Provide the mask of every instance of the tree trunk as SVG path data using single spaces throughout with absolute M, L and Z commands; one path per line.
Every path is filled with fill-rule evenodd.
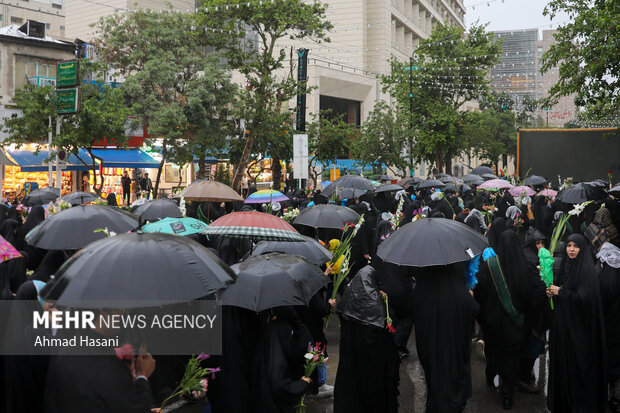
M 159 166 L 155 185 L 153 192 L 153 199 L 157 199 L 158 191 L 162 172 L 166 159 L 167 151 L 165 139 L 164 140 L 162 146 L 162 159 Z
M 435 162 L 435 166 L 437 170 L 436 172 L 439 173 L 443 172 L 443 159 L 442 154 L 438 152 L 437 154 L 436 152 Z
M 201 156 L 198 160 L 198 164 L 197 179 L 201 179 L 205 178 L 206 174 L 206 163 L 203 157 Z
M 272 177 L 273 189 L 279 191 L 281 187 L 282 169 L 280 162 L 280 158 L 272 157 Z
M 445 160 L 445 173 L 452 175 L 452 159 L 451 157 L 447 157 Z
M 92 160 L 93 182 L 93 191 L 100 197 L 103 185 L 102 168 L 97 167 L 96 158 L 101 162 L 103 161 L 102 158 L 96 157 L 92 152 L 92 148 L 86 148 Z M 100 178 L 101 184 L 97 187 L 97 172 L 98 168 L 100 173 Z
M 249 133 L 246 137 L 246 142 L 240 159 L 235 168 L 235 173 L 233 181 L 232 186 L 235 191 L 239 192 L 240 188 L 241 180 L 243 175 L 243 171 L 245 171 L 248 165 L 249 160 L 254 144 L 255 136 Z

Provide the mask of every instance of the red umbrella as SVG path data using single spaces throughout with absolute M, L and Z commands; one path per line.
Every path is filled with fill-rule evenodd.
M 297 241 L 302 242 L 306 240 L 289 224 L 284 220 L 271 214 L 256 212 L 242 211 L 244 212 L 235 212 L 222 216 L 210 224 L 202 233 L 210 235 L 220 235 L 233 238 L 249 238 L 255 241 L 263 240 L 270 241 Z

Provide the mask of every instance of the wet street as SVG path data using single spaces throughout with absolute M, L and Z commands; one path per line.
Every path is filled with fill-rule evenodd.
M 400 406 L 399 413 L 425 412 L 426 389 L 423 370 L 417 357 L 413 332 L 408 345 L 410 353 L 409 357 L 402 359 L 400 370 L 399 402 Z M 483 412 L 487 413 L 504 412 L 501 406 L 501 399 L 498 393 L 486 385 L 484 370 L 486 364 L 474 345 L 472 351 L 472 369 L 473 395 L 470 399 L 465 410 L 466 413 Z M 528 394 L 516 391 L 514 397 L 514 407 L 509 411 L 519 413 L 537 413 L 548 412 L 546 405 L 546 395 L 547 361 L 546 357 L 541 357 L 534 368 L 540 393 L 536 394 Z M 330 327 L 326 332 L 329 356 L 328 367 L 328 384 L 334 385 L 336 375 L 338 358 L 339 325 L 335 317 Z M 333 413 L 333 397 L 312 396 L 309 401 L 308 413 Z

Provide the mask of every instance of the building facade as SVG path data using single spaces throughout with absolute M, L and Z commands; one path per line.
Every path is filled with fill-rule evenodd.
M 526 29 L 528 30 L 505 31 L 494 32 L 497 37 L 503 39 L 503 51 L 499 62 L 491 71 L 491 88 L 499 92 L 504 92 L 512 96 L 518 110 L 520 103 L 526 95 L 537 100 L 547 97 L 550 87 L 558 81 L 559 74 L 557 69 L 553 69 L 543 75 L 540 73 L 542 56 L 554 42 L 555 30 L 544 30 L 540 33 L 538 29 Z M 574 104 L 574 95 L 560 98 L 557 104 L 550 108 L 538 108 L 536 116 L 540 116 L 549 126 L 561 126 L 575 119 L 576 113 L 576 108 Z
M 0 26 L 16 25 L 21 26 L 29 20 L 34 20 L 45 24 L 45 31 L 48 36 L 58 39 L 65 39 L 65 31 L 66 27 L 65 18 L 65 9 L 63 0 L 33 0 L 27 1 L 2 2 L 0 5 Z

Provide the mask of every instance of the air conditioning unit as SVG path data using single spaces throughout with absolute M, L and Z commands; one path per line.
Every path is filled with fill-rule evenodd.
M 31 84 L 38 86 L 56 86 L 56 78 L 44 77 L 38 76 L 28 77 L 28 82 Z
M 29 20 L 21 26 L 20 26 L 18 30 L 30 37 L 41 38 L 41 39 L 45 38 L 45 23 L 38 22 L 33 20 Z

